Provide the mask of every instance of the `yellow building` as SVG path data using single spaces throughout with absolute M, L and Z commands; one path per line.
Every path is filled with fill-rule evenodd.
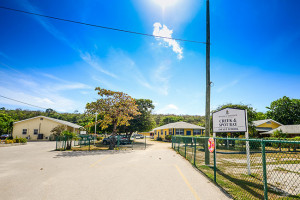
M 152 131 L 148 132 L 139 132 L 138 134 L 144 135 L 146 137 L 152 137 L 154 133 L 155 132 Z
M 288 138 L 296 137 L 300 136 L 300 126 L 299 124 L 297 125 L 283 125 L 275 129 L 271 130 L 270 131 L 261 133 L 264 137 L 269 136 L 270 136 L 275 132 L 273 131 L 280 130 L 284 133 L 282 134 L 286 134 Z
M 254 121 L 252 122 L 255 127 L 256 127 L 256 131 L 261 134 L 262 133 L 270 131 L 279 127 L 280 126 L 282 126 L 282 124 L 274 120 L 270 119 L 265 119 L 267 120 L 260 120 Z
M 43 116 L 38 116 L 36 117 L 30 118 L 22 121 L 14 122 L 13 129 L 13 137 L 19 137 L 26 138 L 29 140 L 49 140 L 50 135 L 52 134 L 51 131 L 53 128 L 59 125 L 64 125 L 66 130 L 77 133 L 79 133 L 79 128 L 83 127 L 76 124 L 62 120 L 52 118 Z
M 180 135 L 189 136 L 204 135 L 204 132 L 205 128 L 203 127 L 192 124 L 185 122 L 179 121 L 181 122 L 170 123 L 153 129 L 154 133 L 154 139 L 156 139 L 159 137 L 163 139 L 164 139 L 166 135 Z

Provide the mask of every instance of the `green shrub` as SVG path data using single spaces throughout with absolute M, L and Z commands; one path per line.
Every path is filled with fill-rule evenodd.
M 5 144 L 13 144 L 15 142 L 13 140 L 7 139 L 5 140 Z
M 27 143 L 27 139 L 25 138 L 19 138 L 19 143 Z
M 20 143 L 20 138 L 16 137 L 17 138 L 13 139 L 13 142 L 16 143 Z
M 13 138 L 14 137 L 10 136 L 6 139 L 13 140 Z
M 103 137 L 101 137 L 97 136 L 97 141 L 102 141 L 103 139 Z
M 162 138 L 161 137 L 157 137 L 156 141 L 157 140 L 158 141 L 162 141 Z
M 172 137 L 172 135 L 166 135 L 165 138 L 166 139 L 164 140 L 171 141 Z

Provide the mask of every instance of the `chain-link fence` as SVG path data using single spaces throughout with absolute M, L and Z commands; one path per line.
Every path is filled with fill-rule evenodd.
M 236 199 L 300 199 L 300 141 L 271 140 L 228 138 L 215 138 L 215 151 L 209 154 L 209 161 L 206 165 L 205 154 L 209 137 L 196 137 L 172 136 L 172 148 L 177 151 L 208 177 L 219 185 Z

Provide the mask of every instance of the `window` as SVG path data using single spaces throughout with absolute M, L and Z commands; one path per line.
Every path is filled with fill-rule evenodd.
M 184 135 L 184 129 L 176 129 L 176 135 Z
M 172 135 L 173 133 L 173 129 L 169 129 L 169 135 Z
M 157 132 L 157 131 L 155 130 L 154 132 L 156 136 Z
M 27 133 L 27 129 L 23 129 L 22 132 L 23 135 L 26 135 Z
M 167 135 L 167 131 L 165 131 L 165 135 Z
M 38 129 L 34 129 L 34 135 L 37 135 L 38 133 Z
M 199 129 L 194 129 L 193 131 L 193 135 L 200 135 L 201 134 L 201 130 Z

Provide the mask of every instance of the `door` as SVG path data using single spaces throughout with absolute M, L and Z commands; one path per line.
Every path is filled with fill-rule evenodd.
M 186 131 L 186 135 L 191 135 L 191 131 Z

